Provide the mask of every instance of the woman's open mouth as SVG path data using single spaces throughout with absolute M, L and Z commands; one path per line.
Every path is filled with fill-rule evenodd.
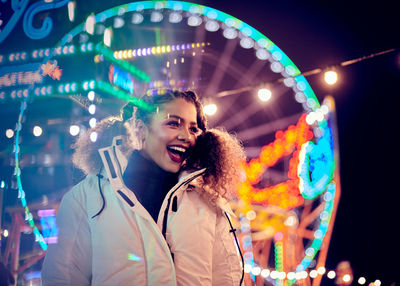
M 181 163 L 185 160 L 188 149 L 186 147 L 174 145 L 169 145 L 171 146 L 167 146 L 167 152 L 169 156 L 172 161 L 177 163 Z

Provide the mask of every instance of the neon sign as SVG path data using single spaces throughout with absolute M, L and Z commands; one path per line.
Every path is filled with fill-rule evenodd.
M 263 147 L 261 152 L 258 158 L 253 159 L 248 163 L 244 163 L 244 169 L 246 176 L 246 181 L 240 184 L 238 194 L 248 207 L 252 203 L 276 206 L 287 209 L 290 209 L 301 205 L 305 199 L 312 199 L 324 192 L 333 178 L 335 166 L 332 131 L 325 120 L 325 125 L 320 127 L 323 133 L 316 143 L 310 141 L 314 136 L 309 125 L 306 121 L 306 114 L 303 114 L 299 120 L 296 126 L 292 125 L 285 131 L 277 131 L 275 137 L 275 141 Z M 263 189 L 255 188 L 254 185 L 258 184 L 262 175 L 268 167 L 275 165 L 279 159 L 292 154 L 289 163 L 289 169 L 288 174 L 289 180 Z
M 241 199 L 248 205 L 252 203 L 277 206 L 283 208 L 290 209 L 301 205 L 304 201 L 299 191 L 299 178 L 297 175 L 297 168 L 299 164 L 299 154 L 302 145 L 313 138 L 313 134 L 309 126 L 306 122 L 306 114 L 303 114 L 296 125 L 292 125 L 285 131 L 277 131 L 275 135 L 275 141 L 263 147 L 261 152 L 258 158 L 253 159 L 248 163 L 244 163 L 244 169 L 246 176 L 246 181 L 242 182 L 239 187 L 238 193 Z M 261 177 L 268 167 L 275 165 L 280 158 L 293 154 L 289 162 L 288 180 L 273 186 L 260 189 L 253 186 L 259 182 Z
M 37 13 L 42 12 L 48 10 L 59 8 L 67 4 L 70 0 L 59 0 L 50 2 L 40 1 L 33 4 L 27 9 L 23 19 L 23 28 L 25 33 L 29 38 L 34 39 L 41 39 L 46 37 L 51 31 L 53 26 L 53 22 L 51 18 L 47 17 L 44 18 L 42 26 L 39 28 L 35 28 L 33 25 L 33 20 Z M 0 44 L 4 41 L 14 28 L 24 12 L 28 5 L 29 0 L 11 0 L 11 8 L 14 13 L 11 16 L 0 32 Z M 7 2 L 7 0 L 3 0 L 2 3 Z
M 110 83 L 119 87 L 132 94 L 134 93 L 134 82 L 132 77 L 128 72 L 124 71 L 113 65 L 110 65 L 109 70 L 109 75 L 108 73 Z
M 10 87 L 22 85 L 28 85 L 34 83 L 43 83 L 43 77 L 40 73 L 38 68 L 40 64 L 25 64 L 23 65 L 13 66 L 9 66 L 0 68 L 0 88 L 6 87 Z

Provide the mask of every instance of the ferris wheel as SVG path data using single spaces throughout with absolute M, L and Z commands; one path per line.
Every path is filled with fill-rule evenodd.
M 231 204 L 238 218 L 234 222 L 238 232 L 244 257 L 245 285 L 318 285 L 326 271 L 325 262 L 340 193 L 337 137 L 335 123 L 335 105 L 332 98 L 326 98 L 320 103 L 306 79 L 286 54 L 266 36 L 237 18 L 210 7 L 179 1 L 141 1 L 120 5 L 89 16 L 86 21 L 67 33 L 56 46 L 30 53 L 42 59 L 40 69 L 45 81 L 33 84 L 27 93 L 37 107 L 47 100 L 60 101 L 58 116 L 65 119 L 78 129 L 88 129 L 108 115 L 116 114 L 128 99 L 140 106 L 140 97 L 147 92 L 161 92 L 166 89 L 192 89 L 198 93 L 208 113 L 209 125 L 223 127 L 243 142 L 248 158 L 243 164 L 245 172 L 242 183 L 238 188 L 238 201 Z M 20 179 L 24 171 L 18 167 L 18 136 L 15 145 L 17 163 L 15 172 L 19 180 L 19 195 L 27 212 L 26 219 L 34 225 L 34 217 L 30 213 Z M 36 229 L 35 235 L 44 250 L 49 241 Z M 18 126 L 22 126 L 22 113 L 31 106 L 23 101 Z

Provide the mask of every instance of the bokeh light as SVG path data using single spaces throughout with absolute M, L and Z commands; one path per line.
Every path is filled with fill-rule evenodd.
M 325 82 L 329 85 L 333 85 L 337 82 L 338 78 L 338 76 L 337 72 L 333 71 L 328 71 L 324 73 L 324 78 Z

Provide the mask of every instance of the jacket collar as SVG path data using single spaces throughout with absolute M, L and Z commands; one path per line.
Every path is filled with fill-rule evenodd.
M 122 179 L 122 175 L 126 168 L 128 163 L 128 159 L 124 155 L 120 149 L 122 144 L 123 140 L 126 140 L 124 136 L 117 136 L 113 138 L 113 142 L 111 146 L 104 148 L 98 149 L 103 163 L 104 169 L 103 173 L 105 172 L 112 185 L 115 190 L 124 190 L 125 186 Z M 183 172 L 178 182 L 192 182 L 192 180 L 195 185 L 196 178 L 200 176 L 207 168 L 205 168 L 189 173 Z M 230 215 L 236 217 L 229 204 L 223 197 L 219 197 L 216 203 L 219 208 Z M 124 192 L 125 196 L 133 203 L 137 202 L 136 198 L 132 192 Z

